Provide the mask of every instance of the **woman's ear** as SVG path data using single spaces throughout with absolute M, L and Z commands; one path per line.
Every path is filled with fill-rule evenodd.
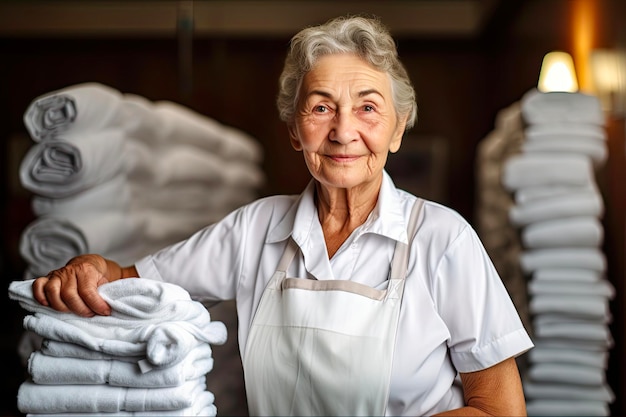
M 393 138 L 392 139 L 389 146 L 389 152 L 393 153 L 397 152 L 400 148 L 401 143 L 405 132 L 408 116 L 406 116 L 399 120 L 399 121 L 393 134 Z
M 295 125 L 291 122 L 288 126 L 288 127 L 290 142 L 292 146 L 296 151 L 300 151 L 302 150 L 302 146 L 297 133 L 297 129 Z

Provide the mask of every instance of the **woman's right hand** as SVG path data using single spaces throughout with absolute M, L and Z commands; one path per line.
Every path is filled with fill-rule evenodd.
M 112 309 L 99 294 L 97 288 L 101 285 L 121 277 L 117 271 L 110 271 L 116 267 L 120 269 L 119 265 L 107 260 L 99 255 L 89 254 L 75 257 L 68 262 L 64 267 L 50 272 L 47 276 L 38 278 L 33 283 L 33 296 L 41 304 L 63 312 L 71 312 L 84 317 L 90 317 L 96 315 L 110 315 Z

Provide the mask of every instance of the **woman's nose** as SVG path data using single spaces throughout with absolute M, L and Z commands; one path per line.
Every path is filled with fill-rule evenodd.
M 357 121 L 355 115 L 349 111 L 344 112 L 337 112 L 333 120 L 329 136 L 330 140 L 345 144 L 356 139 L 357 137 Z

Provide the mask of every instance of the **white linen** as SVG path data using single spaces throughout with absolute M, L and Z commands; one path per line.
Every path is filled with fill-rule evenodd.
M 524 247 L 530 249 L 556 247 L 597 247 L 601 246 L 604 235 L 604 228 L 597 217 L 587 216 L 585 217 L 575 217 L 560 219 L 556 219 L 540 222 L 535 222 L 524 227 L 521 233 L 521 240 Z
M 108 385 L 40 385 L 27 380 L 22 383 L 18 389 L 17 402 L 18 409 L 23 413 L 62 413 L 66 412 L 83 413 L 111 413 L 121 411 L 137 411 L 174 410 L 192 407 L 197 399 L 205 392 L 206 384 L 205 377 L 189 381 L 175 387 L 150 388 L 116 387 Z
M 610 403 L 614 401 L 615 397 L 611 389 L 606 383 L 598 386 L 578 386 L 574 384 L 566 383 L 560 383 L 546 382 L 538 383 L 531 381 L 525 381 L 523 387 L 527 398 L 535 399 L 556 400 L 587 400 L 607 402 Z
M 530 141 L 538 140 L 541 141 L 556 139 L 580 138 L 603 141 L 607 139 L 607 134 L 606 129 L 602 126 L 585 123 L 569 122 L 567 123 L 559 122 L 554 123 L 538 124 L 530 124 L 524 128 L 525 140 Z
M 593 283 L 603 279 L 605 273 L 591 269 L 566 267 L 546 268 L 539 268 L 533 272 L 532 277 L 533 281 L 564 282 L 570 282 Z
M 33 382 L 37 384 L 59 385 L 74 384 L 107 384 L 112 386 L 152 388 L 163 387 L 172 387 L 181 385 L 187 381 L 199 378 L 210 372 L 213 367 L 212 351 L 209 344 L 201 344 L 189 352 L 181 362 L 172 366 L 143 372 L 138 363 L 111 359 L 86 359 L 48 356 L 38 351 L 32 353 L 28 361 L 28 372 Z
M 612 299 L 615 294 L 615 290 L 612 284 L 607 279 L 598 280 L 593 282 L 567 281 L 542 280 L 533 277 L 528 283 L 528 291 L 531 295 L 542 294 L 585 295 L 597 295 L 606 297 Z
M 48 197 L 67 197 L 107 181 L 118 175 L 127 173 L 129 169 L 126 158 L 125 138 L 120 130 L 110 130 L 85 133 L 82 139 L 73 143 L 56 140 L 45 141 L 32 146 L 21 161 L 19 173 L 21 183 L 25 188 L 34 193 Z
M 509 220 L 516 227 L 525 226 L 532 223 L 568 217 L 582 217 L 580 216 L 602 217 L 604 213 L 604 202 L 602 196 L 596 191 L 584 192 L 568 195 L 549 197 L 519 205 L 514 205 L 509 211 Z
M 94 360 L 113 360 L 131 362 L 136 364 L 145 359 L 145 357 L 141 355 L 132 356 L 130 355 L 113 355 L 98 351 L 92 350 L 77 344 L 48 339 L 42 339 L 40 345 L 34 350 L 38 350 L 43 354 L 49 356 L 63 358 L 70 358 Z M 29 358 L 32 351 L 28 355 Z M 35 333 L 29 332 L 31 334 Z
M 533 321 L 533 331 L 536 336 L 546 338 L 553 337 L 563 339 L 571 339 L 573 346 L 579 340 L 590 340 L 602 342 L 606 342 L 606 346 L 610 346 L 613 340 L 608 325 L 601 323 L 582 322 L 574 323 L 563 322 L 561 323 L 544 323 L 540 321 Z
M 558 348 L 543 346 L 540 342 L 533 349 L 528 352 L 528 361 L 531 363 L 550 363 L 577 364 L 607 369 L 609 357 L 608 351 L 589 351 L 581 349 L 572 343 L 571 347 L 567 348 Z
M 587 186 L 594 181 L 593 167 L 590 159 L 585 155 L 567 154 L 560 155 L 540 153 L 520 153 L 507 158 L 503 164 L 501 178 L 502 184 L 508 191 L 514 191 L 521 188 L 552 185 Z
M 605 119 L 600 102 L 596 96 L 579 92 L 574 93 L 566 92 L 541 92 L 535 88 L 530 90 L 522 96 L 520 101 L 523 120 L 528 124 L 578 123 L 597 125 L 604 125 Z
M 591 319 L 606 320 L 611 317 L 607 297 L 599 296 L 571 295 L 536 295 L 531 298 L 529 302 L 529 311 L 534 314 L 554 313 L 557 314 L 568 314 L 574 317 L 586 318 Z
M 536 249 L 523 251 L 520 257 L 520 265 L 525 273 L 529 273 L 542 268 L 577 268 L 590 269 L 602 272 L 606 272 L 607 262 L 606 257 L 600 248 L 549 248 L 547 249 Z
M 601 368 L 577 364 L 547 363 L 543 363 L 530 366 L 527 374 L 531 381 L 540 382 L 558 382 L 567 383 L 575 385 L 592 386 L 601 386 L 606 383 L 605 371 Z
M 570 197 L 580 193 L 587 195 L 598 191 L 597 187 L 595 183 L 590 183 L 586 185 L 556 185 L 556 184 L 540 186 L 532 186 L 519 188 L 514 191 L 514 200 L 517 205 L 522 205 L 547 198 L 562 197 Z
M 525 142 L 522 147 L 522 151 L 529 154 L 535 153 L 545 155 L 559 156 L 571 154 L 578 155 L 583 155 L 589 157 L 596 166 L 600 166 L 606 162 L 608 155 L 608 149 L 607 145 L 604 141 L 592 140 L 585 138 L 570 137 L 572 138 L 554 139 L 542 141 L 538 140 Z

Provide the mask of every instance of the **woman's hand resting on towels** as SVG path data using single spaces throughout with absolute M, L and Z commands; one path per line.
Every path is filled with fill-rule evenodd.
M 128 277 L 139 277 L 134 266 L 123 268 L 118 264 L 99 255 L 87 254 L 72 258 L 64 267 L 50 272 L 47 276 L 38 278 L 33 282 L 33 295 L 38 302 L 59 311 L 71 312 L 84 317 L 90 317 L 96 315 L 109 315 L 111 311 L 110 307 L 98 293 L 97 288 L 105 283 Z

